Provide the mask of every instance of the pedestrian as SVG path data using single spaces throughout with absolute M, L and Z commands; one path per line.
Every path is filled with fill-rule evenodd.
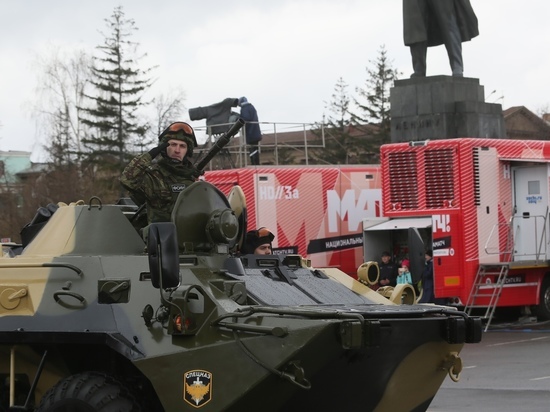
M 396 280 L 396 284 L 412 284 L 412 278 L 411 274 L 409 270 L 409 260 L 405 259 L 404 259 L 401 264 L 401 269 L 400 267 L 398 271 L 399 273 Z
M 248 231 L 245 238 L 241 252 L 242 255 L 247 254 L 268 255 L 272 254 L 272 243 L 275 236 L 265 227 L 258 228 L 260 229 Z
M 477 19 L 469 0 L 403 0 L 403 28 L 404 42 L 410 49 L 414 72 L 411 77 L 426 77 L 426 56 L 428 47 L 444 44 L 446 48 L 453 76 L 462 77 L 463 73 L 462 42 L 471 40 L 479 34 Z
M 240 116 L 245 122 L 245 134 L 246 142 L 249 147 L 249 155 L 252 165 L 260 165 L 260 156 L 258 143 L 262 140 L 262 136 L 259 124 L 258 116 L 256 108 L 249 102 L 246 97 L 240 97 L 238 103 L 241 109 L 240 112 Z
M 384 251 L 381 256 L 381 262 L 379 262 L 379 272 L 380 270 L 379 283 L 378 281 L 379 286 L 395 286 L 398 272 L 398 268 L 396 264 L 392 261 L 390 253 L 386 251 Z
M 431 250 L 427 250 L 425 253 L 425 267 L 421 277 L 422 289 L 422 294 L 419 303 L 435 303 L 434 287 L 433 266 L 433 254 Z
M 180 192 L 195 181 L 201 174 L 192 164 L 190 159 L 197 144 L 195 134 L 191 126 L 184 122 L 175 122 L 166 128 L 158 137 L 158 146 L 143 154 L 137 156 L 131 160 L 124 170 L 120 179 L 121 184 L 128 190 L 133 201 L 139 206 L 146 204 L 148 223 L 171 221 L 171 215 L 173 207 Z

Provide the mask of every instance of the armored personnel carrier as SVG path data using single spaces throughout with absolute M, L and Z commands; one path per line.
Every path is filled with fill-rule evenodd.
M 302 256 L 236 255 L 245 227 L 243 221 L 245 209 L 237 187 L 228 198 L 213 185 L 199 180 L 180 193 L 170 222 L 151 224 L 146 231 L 136 231 L 134 206 L 104 205 L 99 199 L 60 206 L 51 213 L 20 254 L 0 258 L 0 411 L 9 411 L 275 411 L 331 410 L 354 411 L 425 411 L 447 375 L 457 381 L 461 370 L 460 352 L 464 344 L 481 341 L 481 321 L 446 306 L 396 303 L 337 270 L 312 268 Z

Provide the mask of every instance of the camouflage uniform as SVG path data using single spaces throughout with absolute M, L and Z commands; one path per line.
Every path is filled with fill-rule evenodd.
M 121 183 L 131 194 L 132 199 L 139 205 L 146 203 L 148 220 L 149 223 L 155 222 L 170 221 L 173 207 L 180 192 L 196 180 L 197 171 L 186 157 L 182 162 L 175 162 L 162 156 L 152 159 L 150 153 L 145 153 L 134 158 L 123 171 L 121 178 Z

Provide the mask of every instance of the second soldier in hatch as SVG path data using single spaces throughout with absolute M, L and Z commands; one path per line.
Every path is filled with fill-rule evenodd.
M 246 234 L 242 249 L 241 250 L 241 254 L 248 254 L 269 255 L 273 253 L 272 248 L 272 243 L 275 237 L 274 234 L 264 227 L 261 227 L 260 229 L 248 231 Z
M 143 154 L 137 156 L 125 167 L 120 180 L 122 185 L 130 192 L 130 196 L 137 205 L 146 204 L 148 223 L 170 221 L 173 207 L 180 192 L 197 179 L 200 174 L 189 159 L 193 155 L 193 150 L 197 145 L 195 134 L 191 126 L 184 122 L 175 122 L 166 128 L 159 136 L 158 146 Z

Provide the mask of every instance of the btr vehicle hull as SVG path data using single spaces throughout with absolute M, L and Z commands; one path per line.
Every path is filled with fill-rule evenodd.
M 253 411 L 334 410 L 357 411 L 425 411 L 447 375 L 457 380 L 461 369 L 460 352 L 464 344 L 481 341 L 481 322 L 461 312 L 444 306 L 397 304 L 336 269 L 315 269 L 298 255 L 277 256 L 235 255 L 242 234 L 241 215 L 218 189 L 206 182 L 195 182 L 180 194 L 170 222 L 154 224 L 139 233 L 132 224 L 133 212 L 122 206 L 103 205 L 98 201 L 59 207 L 18 256 L 0 259 L 0 371 L 2 382 L 0 410 L 55 411 Z

